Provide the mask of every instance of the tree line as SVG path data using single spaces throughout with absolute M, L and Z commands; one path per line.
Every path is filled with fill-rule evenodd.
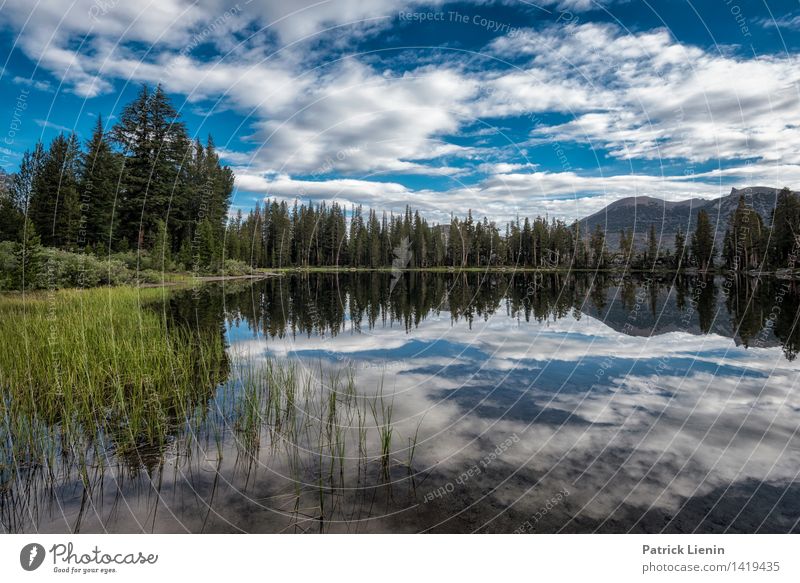
M 618 248 L 610 249 L 602 226 L 584 233 L 582 223 L 543 218 L 519 218 L 501 225 L 484 217 L 476 220 L 470 210 L 444 224 L 432 223 L 411 207 L 395 214 L 330 202 L 320 203 L 267 199 L 246 214 L 229 215 L 234 179 L 232 169 L 222 165 L 211 137 L 204 143 L 189 138 L 186 127 L 161 87 L 142 87 L 135 99 L 124 107 L 117 123 L 107 129 L 99 116 L 90 139 L 82 145 L 76 135 L 58 135 L 46 148 L 41 142 L 23 155 L 17 174 L 0 176 L 0 241 L 17 241 L 17 264 L 34 268 L 37 245 L 102 255 L 134 249 L 146 251 L 151 267 L 219 272 L 232 260 L 253 268 L 346 266 L 359 268 L 506 267 L 601 269 L 629 266 L 638 269 L 715 268 L 715 258 L 721 254 L 723 267 L 734 270 L 793 266 L 797 237 L 800 232 L 800 201 L 788 188 L 780 192 L 769 229 L 743 198 L 732 215 L 719 253 L 715 246 L 715 230 L 706 211 L 699 212 L 693 233 L 678 231 L 672 248 L 660 248 L 654 224 L 650 226 L 645 247 L 636 249 L 632 229 L 620 231 Z
M 448 224 L 430 223 L 419 211 L 406 207 L 405 211 L 397 214 L 364 209 L 359 205 L 346 208 L 336 202 L 314 204 L 268 199 L 247 214 L 237 212 L 229 224 L 225 251 L 228 257 L 243 261 L 257 267 L 306 267 L 343 266 L 361 268 L 397 267 L 402 269 L 456 266 L 471 267 L 502 265 L 519 265 L 549 267 L 568 265 L 575 253 L 580 254 L 580 260 L 588 264 L 592 258 L 589 249 L 581 245 L 582 239 L 576 235 L 577 223 L 571 227 L 561 220 L 548 221 L 538 216 L 533 222 L 527 218 L 506 224 L 504 232 L 486 217 L 476 221 L 469 210 L 464 217 L 452 216 Z
M 655 227 L 651 224 L 644 248 L 635 249 L 632 229 L 620 231 L 618 248 L 610 249 L 605 232 L 599 224 L 590 232 L 584 234 L 579 221 L 571 223 L 539 217 L 519 219 L 499 225 L 485 217 L 476 221 L 469 210 L 464 217 L 452 215 L 448 224 L 432 224 L 417 211 L 407 207 L 404 212 L 395 214 L 354 206 L 348 209 L 337 203 L 304 204 L 268 199 L 245 215 L 239 210 L 228 225 L 225 249 L 217 252 L 259 268 L 343 266 L 361 268 L 407 268 L 504 266 L 508 267 L 602 269 L 627 266 L 643 270 L 694 267 L 704 271 L 716 267 L 715 230 L 707 211 L 700 210 L 693 232 L 688 234 L 678 229 L 672 249 L 660 246 Z M 773 219 L 774 229 L 768 245 L 767 232 L 759 215 L 742 200 L 732 217 L 723 244 L 722 265 L 730 269 L 748 269 L 761 264 L 765 267 L 785 267 L 789 265 L 796 232 L 800 234 L 800 205 L 796 195 L 785 188 L 779 196 Z M 745 233 L 744 224 L 750 225 Z

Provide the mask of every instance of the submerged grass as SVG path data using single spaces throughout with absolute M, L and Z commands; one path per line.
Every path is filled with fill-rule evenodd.
M 359 392 L 354 367 L 337 365 L 308 369 L 298 362 L 233 356 L 230 364 L 221 327 L 213 325 L 202 331 L 175 322 L 163 308 L 164 289 L 100 288 L 0 296 L 0 371 L 0 530 L 17 531 L 37 522 L 40 509 L 37 503 L 53 498 L 46 492 L 78 482 L 86 489 L 103 482 L 103 473 L 116 466 L 135 473 L 161 474 L 166 453 L 190 466 L 216 449 L 217 471 L 231 471 L 223 459 L 233 447 L 233 471 L 244 470 L 247 482 L 257 479 L 259 467 L 286 468 L 284 490 L 276 493 L 295 517 L 295 529 L 319 528 L 344 515 L 344 505 L 361 495 L 372 504 L 377 489 L 391 480 L 393 467 L 411 468 L 417 436 L 408 439 L 408 463 L 394 464 L 391 457 L 397 434 L 393 422 L 393 398 L 384 396 L 383 381 L 370 393 Z M 34 483 L 38 494 L 26 493 Z
M 148 309 L 164 296 L 161 289 L 140 289 L 123 287 L 0 296 L 0 411 L 0 485 L 8 477 L 9 465 L 22 466 L 52 462 L 57 454 L 66 454 L 87 442 L 100 442 L 99 449 L 113 447 L 120 456 L 132 455 L 134 464 L 149 447 L 159 451 L 174 429 L 219 381 L 224 370 L 225 354 L 221 333 L 202 333 L 172 324 L 158 309 Z

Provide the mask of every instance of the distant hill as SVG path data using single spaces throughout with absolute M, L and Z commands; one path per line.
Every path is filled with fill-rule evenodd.
M 737 206 L 740 195 L 745 196 L 746 202 L 752 206 L 764 219 L 765 224 L 770 224 L 772 212 L 780 189 L 760 186 L 739 189 L 733 188 L 729 195 L 714 199 L 697 198 L 676 202 L 671 202 L 647 196 L 624 198 L 609 205 L 600 211 L 581 220 L 581 228 L 584 233 L 592 232 L 598 224 L 606 231 L 608 249 L 617 250 L 619 241 L 619 233 L 621 229 L 633 229 L 635 234 L 634 238 L 636 247 L 641 249 L 645 246 L 651 224 L 655 225 L 657 236 L 661 236 L 661 246 L 665 248 L 673 248 L 675 234 L 680 227 L 686 234 L 694 231 L 698 212 L 703 209 L 708 213 L 712 224 L 716 224 L 717 249 L 721 249 L 721 244 L 729 217 Z

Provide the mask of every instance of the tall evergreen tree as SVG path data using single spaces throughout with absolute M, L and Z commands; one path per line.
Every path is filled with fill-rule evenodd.
M 658 240 L 656 234 L 655 224 L 651 223 L 648 235 L 648 242 L 646 262 L 648 267 L 654 268 L 658 259 Z
M 29 215 L 44 245 L 71 248 L 76 247 L 81 218 L 79 183 L 81 171 L 81 154 L 77 136 L 73 134 L 67 137 L 60 133 L 53 141 L 44 159 L 41 169 L 37 174 L 32 189 L 29 208 Z
M 19 227 L 24 217 L 23 212 L 17 202 L 13 189 L 13 179 L 2 169 L 0 169 L 0 241 L 9 240 L 16 240 Z
M 160 85 L 151 93 L 147 86 L 142 87 L 136 99 L 124 108 L 112 133 L 114 140 L 122 149 L 124 157 L 123 192 L 124 196 L 120 216 L 120 234 L 138 247 L 143 247 L 154 238 L 157 219 L 169 216 L 170 205 L 174 195 L 182 208 L 186 202 L 186 194 L 180 189 L 185 185 L 183 169 L 189 158 L 189 142 L 184 125 Z M 191 193 L 192 197 L 199 197 L 201 205 L 208 205 L 210 196 L 203 191 Z
M 150 108 L 151 102 L 149 88 L 143 84 L 137 96 L 131 103 L 124 107 L 111 134 L 115 143 L 121 148 L 124 162 L 118 214 L 119 218 L 119 246 L 124 239 L 126 245 L 135 244 L 140 238 L 142 208 L 146 197 L 154 162 L 152 150 L 152 135 Z
M 116 235 L 115 220 L 119 215 L 114 213 L 121 168 L 117 155 L 113 152 L 105 135 L 102 118 L 98 116 L 93 133 L 87 144 L 87 150 L 80 182 L 81 200 L 86 216 L 86 245 L 108 247 L 112 236 Z
M 592 255 L 592 267 L 598 269 L 602 269 L 606 267 L 607 261 L 607 250 L 605 244 L 605 232 L 602 227 L 598 224 L 592 234 L 590 241 L 590 247 Z
M 35 287 L 42 266 L 41 241 L 31 220 L 26 217 L 19 231 L 18 240 L 15 244 L 14 251 L 16 262 L 16 272 L 13 278 L 12 284 L 15 288 L 22 289 Z
M 763 222 L 759 214 L 746 204 L 744 197 L 740 196 L 736 210 L 731 214 L 723 242 L 723 256 L 726 266 L 733 270 L 744 270 L 757 267 L 760 265 L 764 252 L 764 241 Z
M 713 267 L 714 241 L 714 232 L 707 213 L 705 210 L 700 210 L 698 214 L 696 227 L 692 239 L 692 253 L 693 259 L 701 270 L 705 271 Z
M 800 242 L 800 201 L 797 194 L 784 187 L 778 195 L 772 218 L 772 232 L 770 238 L 769 255 L 771 264 L 777 267 L 788 267 L 790 255 L 793 251 L 797 253 L 798 242 Z
M 675 249 L 675 267 L 679 269 L 683 264 L 685 259 L 686 245 L 686 238 L 680 226 L 675 235 L 675 239 L 674 243 Z
M 633 245 L 633 233 L 629 231 L 627 234 L 625 228 L 620 229 L 619 238 L 619 251 L 626 263 L 630 262 Z
M 39 140 L 32 151 L 27 151 L 23 154 L 19 169 L 13 178 L 11 188 L 11 197 L 14 205 L 21 210 L 23 214 L 27 215 L 29 203 L 32 195 L 35 182 L 37 177 L 42 169 L 46 154 L 43 144 Z

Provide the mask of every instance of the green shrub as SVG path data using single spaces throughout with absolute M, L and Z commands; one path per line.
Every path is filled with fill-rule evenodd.
M 131 251 L 127 251 L 115 253 L 110 256 L 111 260 L 119 261 L 121 263 L 129 270 L 145 269 L 150 267 L 150 262 L 146 252 L 138 253 L 132 250 Z
M 231 259 L 226 259 L 224 263 L 223 272 L 224 275 L 232 276 L 245 275 L 249 275 L 253 273 L 253 268 L 248 264 L 242 261 Z

